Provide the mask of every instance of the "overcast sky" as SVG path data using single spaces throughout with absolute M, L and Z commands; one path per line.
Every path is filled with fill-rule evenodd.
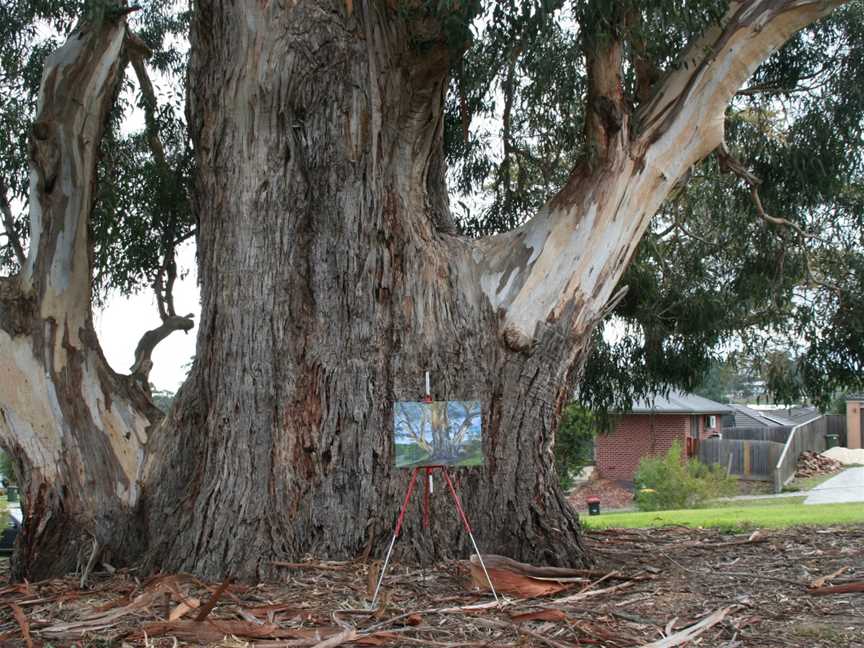
M 152 356 L 154 364 L 149 381 L 159 389 L 175 392 L 185 378 L 187 366 L 194 355 L 200 309 L 196 273 L 194 242 L 188 241 L 178 251 L 178 270 L 189 273 L 184 279 L 178 279 L 174 287 L 174 301 L 178 315 L 194 314 L 196 327 L 188 333 L 174 332 L 157 346 Z M 134 349 L 144 332 L 159 326 L 160 322 L 153 291 L 146 288 L 139 294 L 128 298 L 116 295 L 109 298 L 103 310 L 94 310 L 94 324 L 105 355 L 112 368 L 119 373 L 128 373 L 134 358 Z

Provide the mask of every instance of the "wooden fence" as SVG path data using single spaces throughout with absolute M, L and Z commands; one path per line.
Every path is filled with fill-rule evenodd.
M 828 424 L 825 416 L 821 416 L 793 428 L 776 464 L 773 473 L 774 491 L 780 493 L 784 485 L 794 477 L 799 456 L 804 451 L 822 452 L 826 449 L 825 436 Z
M 788 439 L 792 426 L 778 426 L 776 427 L 743 427 L 725 428 L 721 430 L 722 438 L 728 440 L 748 440 L 771 441 L 776 443 L 785 444 Z
M 784 448 L 784 443 L 767 440 L 737 439 L 730 439 L 726 438 L 728 430 L 723 430 L 724 438 L 710 438 L 699 441 L 698 455 L 701 462 L 708 464 L 718 464 L 727 469 L 729 473 L 744 479 L 770 481 L 775 467 Z
M 839 438 L 839 445 L 845 447 L 847 444 L 847 424 L 845 415 L 838 415 L 825 415 L 826 423 L 826 434 L 836 434 Z

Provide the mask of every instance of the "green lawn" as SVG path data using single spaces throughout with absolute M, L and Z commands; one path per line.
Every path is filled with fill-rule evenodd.
M 640 528 L 679 525 L 694 527 L 716 527 L 728 529 L 767 528 L 779 528 L 801 525 L 824 526 L 838 524 L 864 523 L 864 505 L 860 503 L 813 505 L 805 506 L 802 498 L 783 498 L 776 500 L 752 500 L 745 502 L 725 502 L 731 506 L 686 510 L 602 514 L 598 516 L 580 515 L 583 524 L 589 528 Z

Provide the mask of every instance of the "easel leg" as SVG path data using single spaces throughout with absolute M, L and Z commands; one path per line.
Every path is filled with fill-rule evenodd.
M 399 534 L 409 502 L 416 480 L 420 468 L 415 468 L 412 472 L 411 478 L 397 521 L 396 526 L 381 569 L 374 593 L 370 609 L 374 609 L 377 599 L 395 542 Z
M 471 541 L 488 583 L 495 599 L 496 603 L 500 603 L 498 596 L 487 570 L 480 551 L 479 550 L 470 525 L 462 507 L 461 502 L 455 490 L 446 468 L 442 466 L 441 468 L 455 503 L 456 507 Z

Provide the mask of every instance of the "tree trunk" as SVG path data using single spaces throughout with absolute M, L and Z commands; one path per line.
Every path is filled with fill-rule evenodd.
M 161 416 L 134 380 L 114 373 L 107 364 L 98 345 L 91 318 L 88 219 L 92 207 L 96 157 L 106 116 L 122 73 L 127 28 L 121 21 L 79 30 L 47 60 L 38 113 L 31 134 L 31 241 L 29 257 L 19 276 L 0 279 L 0 442 L 13 456 L 22 493 L 23 525 L 16 547 L 13 575 L 18 578 L 38 579 L 79 569 L 98 556 L 119 564 L 138 558 L 143 547 L 140 524 L 135 521 L 146 437 Z
M 199 152 L 197 185 L 202 313 L 197 360 L 178 401 L 170 431 L 160 435 L 147 476 L 152 555 L 163 567 L 219 576 L 226 573 L 254 578 L 273 573 L 269 561 L 314 554 L 345 558 L 383 551 L 410 475 L 393 467 L 393 400 L 420 400 L 426 370 L 431 372 L 434 398 L 482 400 L 486 468 L 458 471 L 466 507 L 482 549 L 540 562 L 583 564 L 577 518 L 557 487 L 551 450 L 555 420 L 571 393 L 572 344 L 583 348 L 588 331 L 570 332 L 568 317 L 545 326 L 531 354 L 506 348 L 497 336 L 498 316 L 480 291 L 472 244 L 452 234 L 441 164 L 442 113 L 449 57 L 435 22 L 401 18 L 384 3 L 326 3 L 300 2 L 291 8 L 242 3 L 232 7 L 201 2 L 194 22 L 191 101 L 192 128 Z M 442 489 L 432 505 L 442 507 L 433 529 L 422 531 L 418 516 L 409 516 L 400 552 L 427 561 L 469 552 L 468 541 Z

